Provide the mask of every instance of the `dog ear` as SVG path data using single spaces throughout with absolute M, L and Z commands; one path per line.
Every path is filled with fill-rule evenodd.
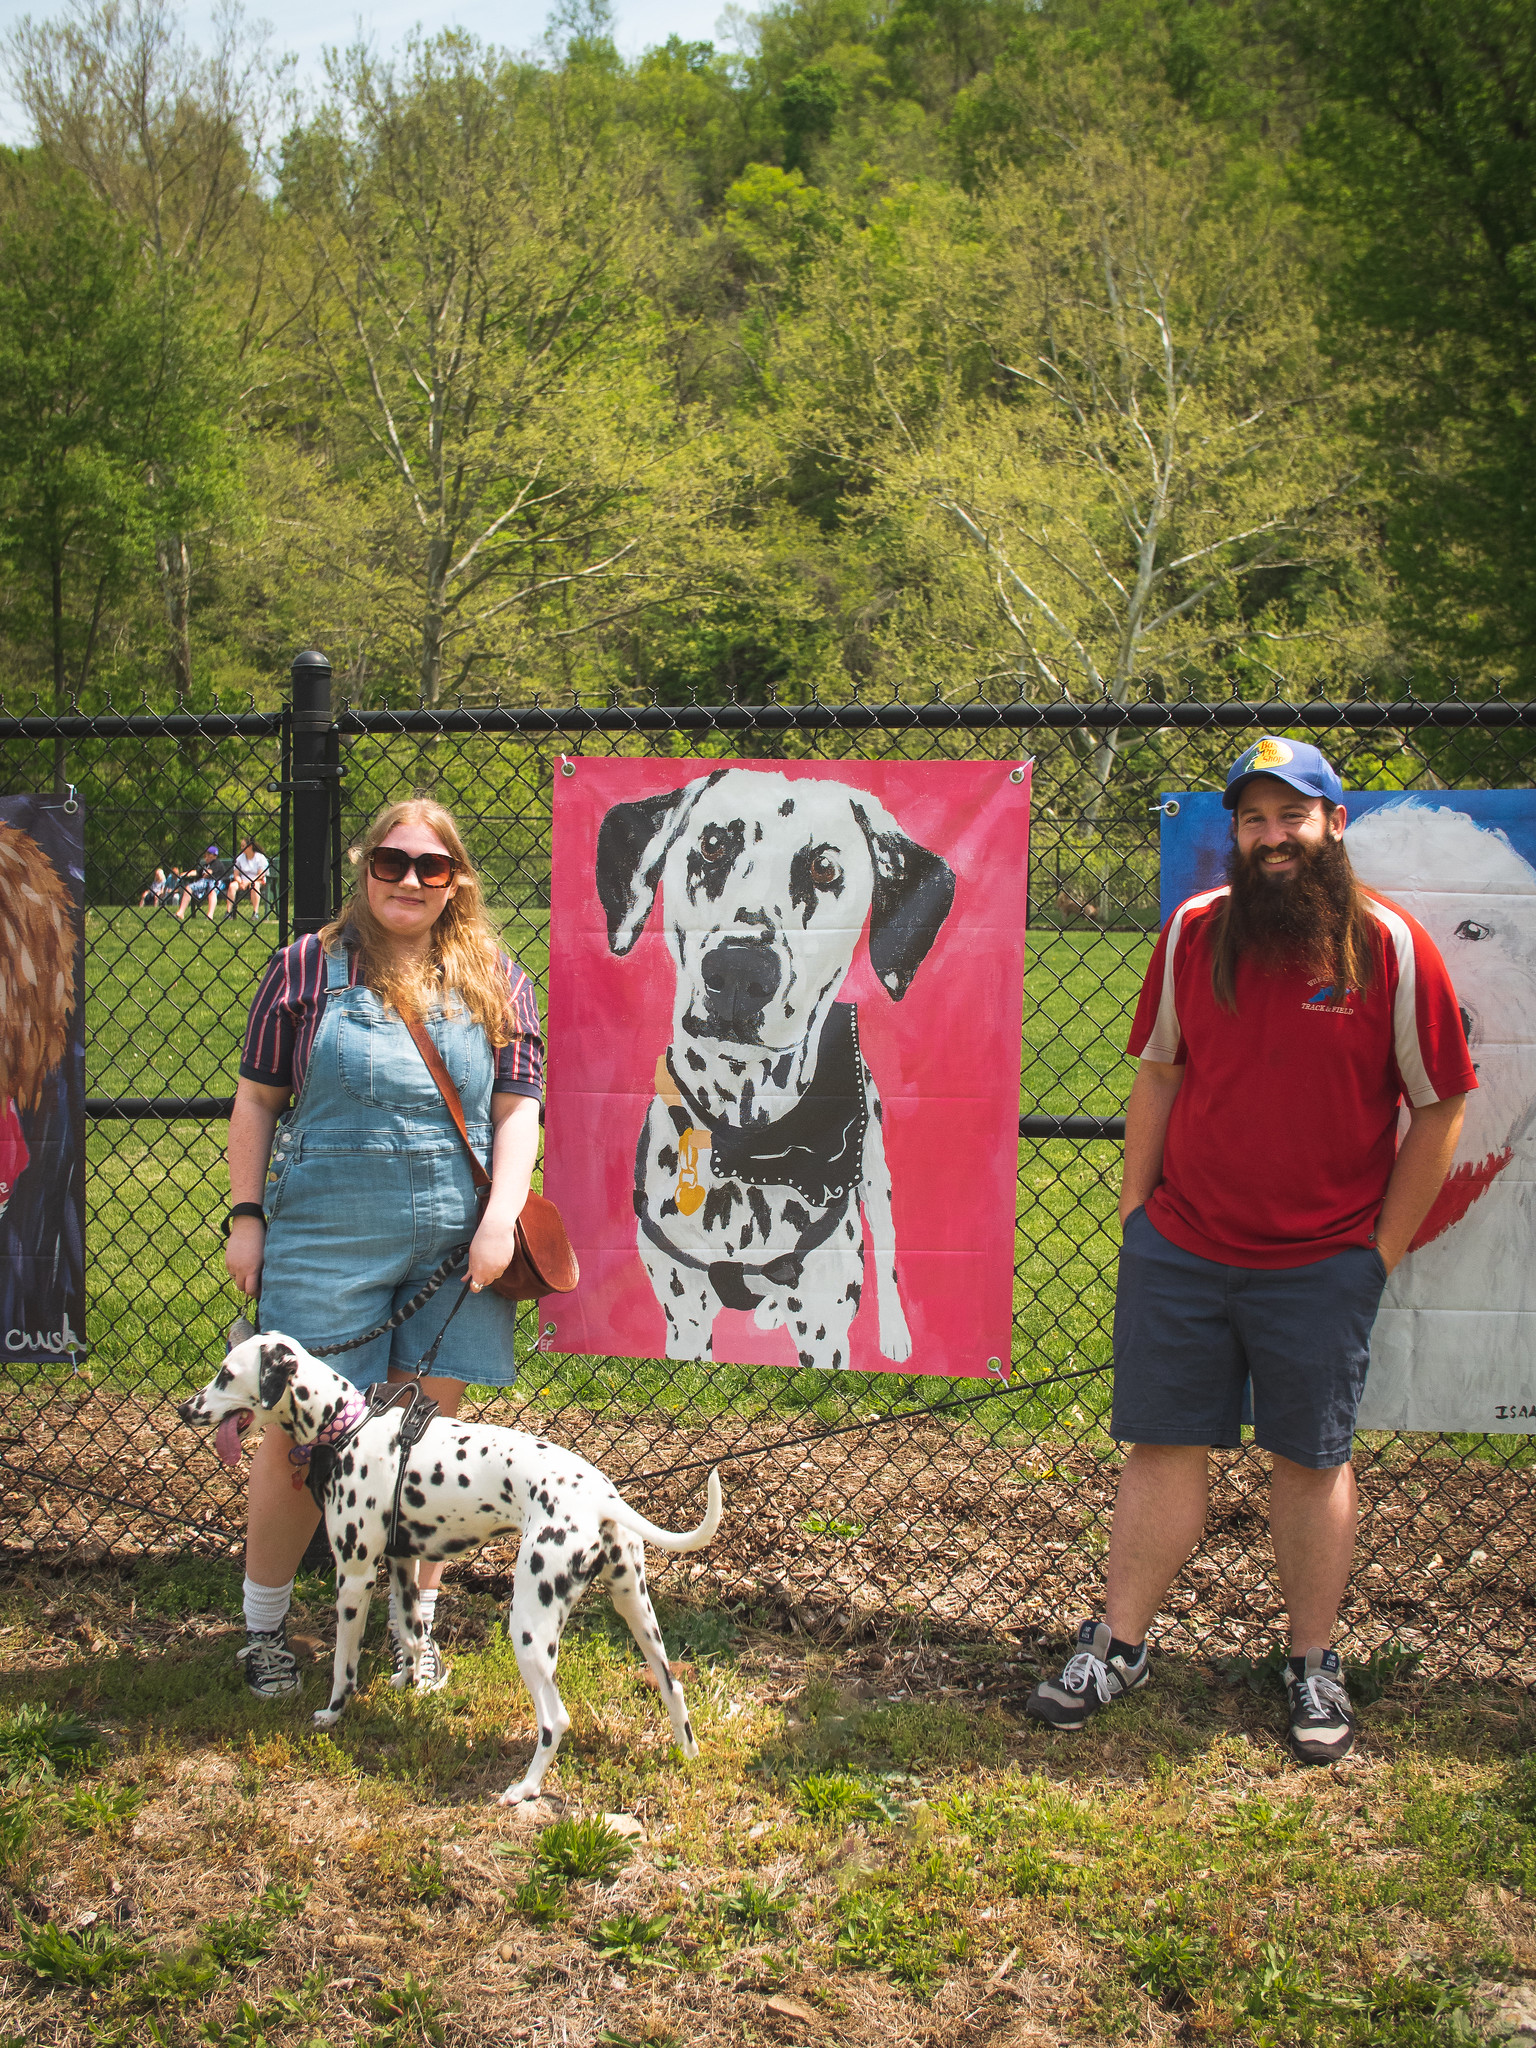
M 869 942 L 870 957 L 876 976 L 893 1000 L 900 1001 L 935 940 L 954 902 L 955 877 L 948 863 L 904 834 L 883 807 L 867 796 L 852 801 L 852 812 L 866 835 L 874 873 Z
M 262 1347 L 258 1381 L 258 1395 L 262 1408 L 267 1411 L 275 1410 L 290 1385 L 298 1361 L 290 1345 L 280 1341 Z
M 679 789 L 655 797 L 613 806 L 604 816 L 599 830 L 596 858 L 596 889 L 606 917 L 610 950 L 621 958 L 636 945 L 650 913 L 666 858 L 700 795 L 726 771 L 722 769 Z

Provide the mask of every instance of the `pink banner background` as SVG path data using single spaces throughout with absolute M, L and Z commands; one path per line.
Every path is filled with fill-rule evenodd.
M 947 860 L 957 879 L 953 908 L 900 1003 L 875 980 L 863 934 L 839 998 L 857 1003 L 861 1048 L 884 1104 L 884 1144 L 891 1173 L 899 1287 L 914 1345 L 909 1363 L 894 1367 L 880 1354 L 873 1256 L 866 1242 L 866 1284 L 851 1334 L 852 1368 L 981 1377 L 993 1360 L 1010 1369 L 1029 816 L 1029 769 L 1012 762 L 764 762 L 761 768 L 796 780 L 816 778 L 868 792 L 887 808 L 904 834 Z M 671 1041 L 676 974 L 663 932 L 664 891 L 634 949 L 623 959 L 612 954 L 594 877 L 598 830 L 609 807 L 672 791 L 723 766 L 755 768 L 738 760 L 578 759 L 554 783 L 545 1192 L 559 1204 L 583 1270 L 576 1293 L 541 1303 L 542 1352 L 664 1357 L 667 1325 L 637 1251 L 633 1195 L 636 1142 L 654 1092 L 656 1061 Z M 734 1363 L 796 1368 L 796 1345 L 790 1330 L 758 1331 L 749 1312 L 722 1308 L 714 1323 L 714 1356 Z

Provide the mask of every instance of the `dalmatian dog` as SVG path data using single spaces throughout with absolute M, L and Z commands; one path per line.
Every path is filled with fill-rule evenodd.
M 870 962 L 885 994 L 900 1002 L 953 906 L 955 875 L 941 856 L 917 844 L 868 792 L 835 781 L 725 767 L 658 797 L 612 806 L 600 825 L 595 875 L 612 953 L 626 956 L 640 940 L 658 895 L 676 982 L 671 1042 L 656 1062 L 656 1089 L 638 1138 L 634 1193 L 639 1254 L 666 1319 L 668 1358 L 711 1359 L 714 1321 L 722 1307 L 751 1311 L 760 1330 L 790 1329 L 802 1367 L 845 1368 L 864 1283 L 865 1223 L 874 1260 L 880 1352 L 900 1364 L 913 1350 L 900 1292 L 881 1099 L 860 1048 L 855 1005 L 837 1000 L 867 919 Z
M 216 1423 L 216 1448 L 225 1463 L 236 1463 L 243 1434 L 276 1426 L 309 1452 L 309 1484 L 322 1506 L 337 1567 L 337 1637 L 331 1698 L 314 1725 L 332 1727 L 356 1690 L 360 1651 L 378 1561 L 387 1555 L 406 1639 L 407 1667 L 393 1683 L 415 1684 L 425 1640 L 416 1599 L 417 1562 L 451 1558 L 514 1534 L 521 1536 L 508 1624 L 520 1672 L 534 1704 L 539 1738 L 524 1778 L 500 1795 L 502 1805 L 534 1800 L 570 1721 L 555 1683 L 560 1638 L 573 1607 L 589 1584 L 600 1579 L 636 1641 L 668 1709 L 676 1741 L 687 1758 L 698 1754 L 681 1687 L 670 1670 L 645 1578 L 644 1540 L 673 1553 L 706 1547 L 719 1527 L 723 1500 L 717 1471 L 709 1475 L 707 1513 L 697 1529 L 682 1535 L 663 1530 L 629 1507 L 595 1466 L 550 1441 L 513 1430 L 438 1418 L 402 1453 L 400 1409 L 373 1414 L 350 1383 L 284 1335 L 267 1333 L 236 1344 L 208 1385 L 178 1409 L 189 1425 Z M 389 1533 L 402 1454 L 406 1461 L 393 1553 Z

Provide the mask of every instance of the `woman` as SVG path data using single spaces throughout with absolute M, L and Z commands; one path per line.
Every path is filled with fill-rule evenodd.
M 453 816 L 433 801 L 413 800 L 383 810 L 352 855 L 359 877 L 335 922 L 277 953 L 252 1003 L 228 1141 L 232 1204 L 227 1269 L 243 1293 L 260 1296 L 260 1325 L 317 1348 L 363 1334 L 402 1306 L 455 1245 L 472 1238 L 466 1279 L 452 1278 L 402 1327 L 330 1362 L 358 1387 L 410 1378 L 465 1284 L 472 1292 L 447 1330 L 425 1390 L 452 1417 L 466 1384 L 512 1384 L 514 1305 L 484 1290 L 510 1260 L 538 1149 L 543 1045 L 530 981 L 501 951 Z M 294 1575 L 319 1515 L 278 1431 L 269 1431 L 253 1456 L 249 1492 L 243 1659 L 249 1690 L 267 1699 L 295 1692 L 301 1682 L 284 1634 Z M 491 1171 L 492 1189 L 480 1217 L 468 1160 L 442 1097 L 400 1015 L 422 1016 L 460 1092 L 470 1139 Z M 429 1636 L 442 1565 L 420 1568 L 422 1618 L 429 1631 L 421 1684 L 435 1691 L 448 1675 Z

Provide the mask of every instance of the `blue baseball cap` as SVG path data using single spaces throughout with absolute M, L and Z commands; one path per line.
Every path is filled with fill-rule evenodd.
M 1229 769 L 1223 800 L 1225 808 L 1234 810 L 1243 787 L 1258 775 L 1270 775 L 1309 796 L 1321 798 L 1333 806 L 1342 803 L 1345 790 L 1336 771 L 1317 747 L 1267 734 L 1242 752 Z

